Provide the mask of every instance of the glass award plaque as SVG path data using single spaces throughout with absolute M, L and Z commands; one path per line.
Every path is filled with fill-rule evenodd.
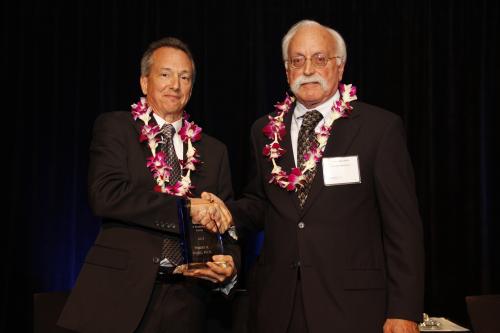
M 225 253 L 221 234 L 212 232 L 205 229 L 202 225 L 193 223 L 191 219 L 190 212 L 186 204 L 187 200 L 185 198 L 177 200 L 179 231 L 184 264 L 177 267 L 176 272 L 181 272 L 184 270 L 200 268 L 205 268 L 208 261 L 213 261 L 212 256 Z M 210 202 L 200 199 L 195 200 L 199 204 L 210 204 Z

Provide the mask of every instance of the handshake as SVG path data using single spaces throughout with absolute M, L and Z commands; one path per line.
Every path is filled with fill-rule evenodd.
M 194 223 L 203 225 L 206 229 L 212 232 L 217 232 L 222 234 L 233 225 L 233 222 L 231 214 L 222 200 L 212 193 L 207 192 L 203 192 L 200 198 L 190 198 L 190 213 L 193 224 Z
M 222 234 L 231 227 L 233 223 L 231 214 L 222 200 L 215 195 L 207 192 L 203 192 L 200 198 L 190 198 L 190 211 L 191 219 L 193 223 L 202 225 L 211 232 Z M 204 279 L 208 280 L 214 283 L 222 283 L 231 280 L 236 274 L 236 267 L 231 255 L 218 254 L 212 256 L 211 261 L 206 262 L 206 267 L 187 269 L 180 271 L 185 276 Z

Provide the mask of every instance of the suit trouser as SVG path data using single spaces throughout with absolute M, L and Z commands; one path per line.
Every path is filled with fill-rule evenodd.
M 194 283 L 190 281 L 185 280 L 177 282 L 156 281 L 150 300 L 140 324 L 135 333 L 186 333 L 198 333 L 203 331 L 206 315 L 207 293 Z

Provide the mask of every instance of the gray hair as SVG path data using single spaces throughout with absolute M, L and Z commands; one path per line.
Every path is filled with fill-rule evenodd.
M 286 61 L 288 56 L 288 50 L 289 44 L 291 40 L 299 29 L 305 26 L 313 26 L 313 25 L 321 27 L 327 30 L 332 36 L 336 42 L 337 46 L 338 56 L 341 56 L 340 62 L 345 63 L 347 58 L 346 47 L 345 43 L 341 35 L 335 30 L 326 26 L 324 26 L 317 22 L 312 20 L 302 20 L 297 23 L 293 25 L 282 39 L 282 53 L 283 61 Z
M 194 59 L 190 50 L 186 43 L 177 38 L 173 37 L 166 37 L 159 40 L 152 42 L 144 53 L 141 60 L 141 76 L 147 76 L 149 75 L 152 63 L 152 56 L 155 51 L 160 48 L 164 47 L 168 47 L 172 48 L 177 49 L 184 52 L 188 56 L 192 63 L 193 69 L 193 76 L 192 81 L 194 84 L 195 76 L 196 72 Z

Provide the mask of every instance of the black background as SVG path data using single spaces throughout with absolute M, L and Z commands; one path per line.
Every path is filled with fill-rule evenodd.
M 406 126 L 409 150 L 414 164 L 418 195 L 425 230 L 426 264 L 426 312 L 467 324 L 464 295 L 500 293 L 499 168 L 496 159 L 498 137 L 497 123 L 499 84 L 499 5 L 497 1 L 356 1 L 104 1 L 100 3 L 89 1 L 18 1 L 1 2 L 3 106 L 3 154 L 8 168 L 3 171 L 6 194 L 4 215 L 8 217 L 2 224 L 1 331 L 30 331 L 33 292 L 70 289 L 79 271 L 83 259 L 98 230 L 99 220 L 92 216 L 87 204 L 86 189 L 87 158 L 92 124 L 98 114 L 116 109 L 127 110 L 140 96 L 138 77 L 140 56 L 150 42 L 164 36 L 176 36 L 189 43 L 195 57 L 198 73 L 188 110 L 203 130 L 226 143 L 229 150 L 235 190 L 240 194 L 248 167 L 248 142 L 250 125 L 257 117 L 273 111 L 272 104 L 282 99 L 287 88 L 281 56 L 281 39 L 291 25 L 302 18 L 315 19 L 338 30 L 346 40 L 348 57 L 344 82 L 357 85 L 359 100 L 380 106 L 400 115 Z

